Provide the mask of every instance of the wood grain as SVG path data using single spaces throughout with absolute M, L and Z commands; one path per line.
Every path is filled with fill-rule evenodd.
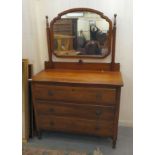
M 111 121 L 101 121 L 103 122 L 97 121 L 99 122 L 92 120 L 78 119 L 67 117 L 61 117 L 51 116 L 53 117 L 45 116 L 41 116 L 43 117 L 39 117 L 40 124 L 39 125 L 40 129 L 45 130 L 55 131 L 59 131 L 77 133 L 87 134 L 105 136 L 111 136 L 113 133 L 113 122 Z
M 116 90 L 111 88 L 91 88 L 75 86 L 68 86 L 62 85 L 64 86 L 58 85 L 40 84 L 38 84 L 34 86 L 35 94 L 36 99 L 49 100 L 56 101 L 75 102 L 83 103 L 87 104 L 94 103 L 101 105 L 108 105 L 115 104 L 115 98 Z
M 57 82 L 72 83 L 85 84 L 98 85 L 102 85 L 109 86 L 107 85 L 114 86 L 123 86 L 123 84 L 122 77 L 120 72 L 112 72 L 106 71 L 100 72 L 96 71 L 76 70 L 64 70 L 48 69 L 50 70 L 46 70 L 42 71 L 36 75 L 32 77 L 32 80 L 36 82 L 36 81 L 41 82 L 41 81 L 48 82 Z
M 95 71 L 93 70 L 98 71 L 120 71 L 120 64 L 118 63 L 87 63 L 83 62 L 80 58 L 79 61 L 80 62 L 55 62 L 45 61 L 45 69 L 58 69 L 73 70 L 88 70 Z
M 73 103 L 61 102 L 51 101 L 47 101 L 43 100 L 45 101 L 36 101 L 36 106 L 38 113 L 39 116 L 63 116 L 86 119 L 97 120 L 95 119 L 104 120 L 112 120 L 114 119 L 114 115 L 115 107 L 113 106 L 90 105 L 86 104 Z

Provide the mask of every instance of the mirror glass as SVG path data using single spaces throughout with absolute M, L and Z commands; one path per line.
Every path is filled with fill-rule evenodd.
M 66 56 L 75 57 L 104 57 L 108 55 L 109 53 L 109 24 L 106 20 L 102 18 L 97 14 L 90 12 L 72 12 L 74 13 L 69 13 L 62 16 L 61 19 L 57 20 L 56 21 L 53 26 L 54 44 L 54 52 L 57 56 L 62 57 Z

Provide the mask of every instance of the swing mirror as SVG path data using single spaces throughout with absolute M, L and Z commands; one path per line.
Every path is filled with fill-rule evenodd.
M 100 12 L 96 12 L 91 10 L 86 10 L 81 11 L 77 10 L 73 10 L 66 13 L 64 12 L 58 15 L 58 17 L 51 22 L 51 26 L 52 32 L 51 34 L 53 39 L 51 43 L 53 48 L 53 53 L 58 57 L 69 57 L 73 58 L 73 57 L 77 58 L 81 57 L 94 58 L 103 58 L 109 55 L 111 51 L 111 43 L 112 27 L 111 20 Z

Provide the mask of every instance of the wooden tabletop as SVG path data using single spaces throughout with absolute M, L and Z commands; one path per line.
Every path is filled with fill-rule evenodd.
M 49 70 L 44 70 L 40 72 L 32 77 L 32 81 L 43 82 L 59 82 L 68 83 L 93 84 L 105 85 L 114 86 L 123 86 L 123 82 L 122 77 L 120 72 L 102 71 L 97 71 L 79 70 L 69 70 L 47 69 Z

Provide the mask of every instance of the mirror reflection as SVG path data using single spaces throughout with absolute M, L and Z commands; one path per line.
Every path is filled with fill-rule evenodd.
M 88 12 L 76 12 L 72 13 L 69 13 L 65 15 L 59 20 L 57 20 L 54 24 L 53 30 L 54 34 L 54 51 L 57 56 L 95 56 L 102 57 L 108 54 L 109 41 L 108 37 L 109 29 L 109 23 L 104 19 L 103 19 L 98 15 L 94 13 Z

